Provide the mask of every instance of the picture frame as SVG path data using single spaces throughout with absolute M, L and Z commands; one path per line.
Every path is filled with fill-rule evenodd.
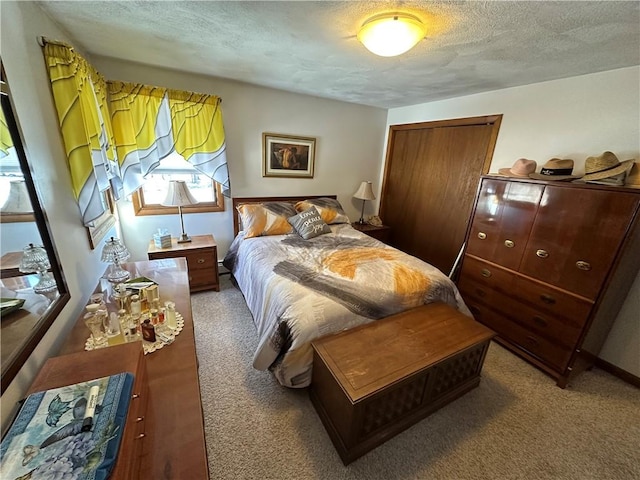
M 263 177 L 311 178 L 314 176 L 316 138 L 293 135 L 270 133 L 263 133 Z
M 111 228 L 115 225 L 116 221 L 115 214 L 115 207 L 110 190 L 102 192 L 103 202 L 108 207 L 106 211 L 95 220 L 94 220 L 92 225 L 85 227 L 90 245 L 92 250 L 97 248 L 100 242 Z

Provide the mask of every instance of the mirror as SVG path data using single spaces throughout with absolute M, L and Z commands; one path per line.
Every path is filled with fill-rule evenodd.
M 10 94 L 3 66 L 0 62 L 1 79 L 0 146 L 0 220 L 2 224 L 0 231 L 0 281 L 1 363 L 1 393 L 3 393 L 70 298 L 44 212 L 41 207 L 21 138 L 19 126 L 12 107 Z M 38 253 L 38 261 L 28 267 L 23 260 L 23 250 L 31 244 L 44 249 L 30 248 L 29 253 Z

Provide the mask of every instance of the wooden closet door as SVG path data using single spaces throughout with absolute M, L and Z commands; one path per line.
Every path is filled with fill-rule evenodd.
M 490 164 L 501 116 L 492 116 L 419 124 L 392 126 L 390 136 L 380 212 L 383 222 L 391 227 L 390 244 L 435 266 L 446 274 L 450 271 L 463 243 L 481 174 L 487 170 Z

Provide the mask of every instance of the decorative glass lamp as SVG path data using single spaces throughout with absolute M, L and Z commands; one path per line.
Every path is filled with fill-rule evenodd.
M 192 195 L 187 186 L 185 181 L 181 180 L 171 180 L 169 186 L 167 195 L 162 205 L 167 206 L 177 206 L 180 217 L 182 232 L 181 236 L 176 243 L 184 243 L 191 242 L 191 238 L 185 233 L 182 209 L 183 206 L 192 205 L 198 203 L 198 200 Z
M 128 250 L 118 238 L 112 237 L 106 241 L 102 251 L 101 261 L 108 263 L 111 263 L 111 265 L 104 277 L 104 278 L 113 283 L 120 283 L 125 281 L 130 277 L 130 273 L 122 268 L 120 264 L 129 258 L 130 254 Z
M 364 208 L 366 200 L 375 200 L 375 196 L 372 189 L 372 183 L 369 181 L 363 181 L 358 189 L 352 197 L 363 200 L 362 207 L 361 216 L 359 220 L 359 224 L 364 224 Z
M 37 273 L 39 280 L 37 284 L 33 287 L 34 292 L 40 294 L 45 294 L 53 292 L 57 289 L 57 283 L 48 270 L 51 266 L 49 260 L 46 250 L 41 246 L 36 246 L 32 243 L 24 248 L 21 262 L 18 270 L 23 273 Z

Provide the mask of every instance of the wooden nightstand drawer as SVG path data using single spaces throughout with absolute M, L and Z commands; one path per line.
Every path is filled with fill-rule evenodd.
M 367 224 L 366 223 L 362 224 L 356 222 L 351 224 L 353 228 L 371 237 L 386 243 L 389 241 L 390 233 L 390 227 L 383 225 L 378 226 Z
M 191 237 L 193 241 L 185 243 L 177 243 L 177 238 L 172 238 L 172 243 L 171 247 L 165 248 L 157 248 L 152 240 L 149 244 L 148 253 L 149 260 L 169 258 L 185 257 L 189 273 L 189 285 L 192 292 L 212 289 L 219 292 L 219 282 L 217 258 L 217 247 L 213 235 L 197 235 Z

